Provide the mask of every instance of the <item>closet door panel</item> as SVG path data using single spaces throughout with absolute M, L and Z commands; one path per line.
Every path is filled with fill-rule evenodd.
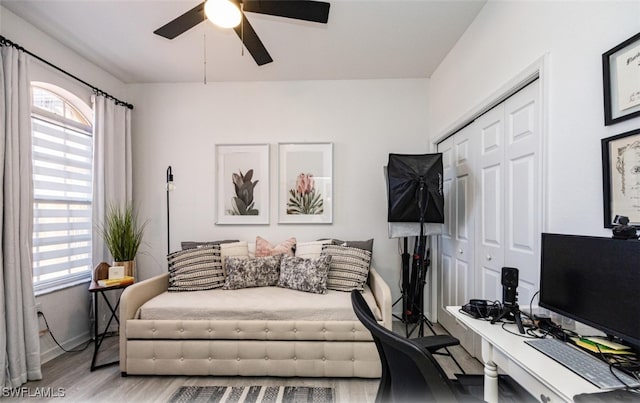
M 468 126 L 455 135 L 453 148 L 454 152 L 455 176 L 454 174 L 455 188 L 455 250 L 457 274 L 456 278 L 457 290 L 456 297 L 457 301 L 456 305 L 461 305 L 467 302 L 474 293 L 472 285 L 474 284 L 474 218 L 472 214 L 472 208 L 474 201 L 474 190 L 475 184 L 473 175 L 474 171 L 473 151 L 478 138 L 474 134 L 474 126 Z
M 456 189 L 455 206 L 455 215 L 456 229 L 455 227 L 456 240 L 459 243 L 458 246 L 461 250 L 469 248 L 469 243 L 471 235 L 470 230 L 469 214 L 470 208 L 469 204 L 470 184 L 469 173 L 467 173 L 457 175 L 455 182 Z
M 456 225 L 455 216 L 455 209 L 452 202 L 455 198 L 455 169 L 453 151 L 453 137 L 438 145 L 438 151 L 443 154 L 443 190 L 445 202 L 444 207 L 445 222 L 443 226 L 443 232 L 439 239 L 439 254 L 440 260 L 438 266 L 440 271 L 439 276 L 438 317 L 446 321 L 447 318 L 442 313 L 445 307 L 451 305 L 455 305 L 456 300 L 455 295 L 455 243 L 455 229 Z
M 475 141 L 470 135 L 471 128 L 465 128 L 457 134 L 446 140 L 438 145 L 438 151 L 443 153 L 443 188 L 445 200 L 445 222 L 443 233 L 439 238 L 439 254 L 438 275 L 440 292 L 438 298 L 438 320 L 449 332 L 460 340 L 462 345 L 469 351 L 474 351 L 473 340 L 473 335 L 461 326 L 457 322 L 446 310 L 446 306 L 455 305 L 462 305 L 471 298 L 474 281 L 474 262 L 473 258 L 474 240 L 474 223 L 471 211 L 474 185 L 473 170 L 473 149 Z
M 518 303 L 526 306 L 539 287 L 539 254 L 541 205 L 540 194 L 541 184 L 540 165 L 540 143 L 538 93 L 538 86 L 537 82 L 526 87 L 505 101 L 505 118 L 507 123 L 505 127 L 506 142 L 505 157 L 508 168 L 505 192 L 507 196 L 506 215 L 506 239 L 505 260 L 508 266 L 519 268 Z
M 452 267 L 452 263 L 453 259 L 449 256 L 444 254 L 443 253 L 440 266 L 441 272 L 440 279 L 441 277 L 440 286 L 440 302 L 439 306 L 445 307 L 448 306 L 455 305 L 455 295 L 453 288 L 455 285 L 455 273 Z
M 475 286 L 475 295 L 479 298 L 494 300 L 496 295 L 495 280 L 499 275 L 504 262 L 504 127 L 504 105 L 499 105 L 480 117 L 476 122 L 478 129 L 477 135 L 480 139 L 480 143 L 477 169 L 479 180 L 477 204 L 476 229 L 476 264 L 479 280 Z
M 501 276 L 501 272 L 483 267 L 481 270 L 481 285 L 483 290 L 485 290 L 485 293 L 482 298 L 487 300 L 494 301 L 502 302 L 502 293 Z

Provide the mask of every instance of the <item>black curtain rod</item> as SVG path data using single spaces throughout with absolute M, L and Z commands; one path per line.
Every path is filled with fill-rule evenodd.
M 92 85 L 72 74 L 68 72 L 24 48 L 1 35 L 0 36 L 0 45 L 5 46 L 10 46 L 19 50 L 29 55 L 51 67 L 92 89 L 93 92 L 97 95 L 101 95 L 105 97 L 114 101 L 117 105 L 121 105 L 126 107 L 129 109 L 134 109 L 133 105 L 126 102 L 122 101 Z

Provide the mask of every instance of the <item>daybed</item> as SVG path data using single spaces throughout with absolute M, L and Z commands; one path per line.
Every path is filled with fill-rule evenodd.
M 314 377 L 353 377 L 374 378 L 380 376 L 381 367 L 377 350 L 370 334 L 359 321 L 352 310 L 349 292 L 329 290 L 327 294 L 314 294 L 275 286 L 226 290 L 219 288 L 205 291 L 183 292 L 168 292 L 170 275 L 166 273 L 129 286 L 122 295 L 120 305 L 120 367 L 122 374 L 187 375 Z M 371 267 L 363 293 L 380 323 L 391 329 L 391 295 L 389 287 L 375 270 Z

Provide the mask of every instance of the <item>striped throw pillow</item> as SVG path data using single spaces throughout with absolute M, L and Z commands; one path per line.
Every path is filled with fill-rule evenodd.
M 344 246 L 332 245 L 324 245 L 322 253 L 331 256 L 330 267 L 327 282 L 327 288 L 332 290 L 349 292 L 353 290 L 363 290 L 368 277 L 371 259 L 371 252 L 362 249 Z
M 220 249 L 220 245 L 212 245 L 198 248 L 185 250 L 172 253 L 167 256 L 169 275 L 169 291 L 197 291 L 218 288 L 224 285 L 224 277 Z

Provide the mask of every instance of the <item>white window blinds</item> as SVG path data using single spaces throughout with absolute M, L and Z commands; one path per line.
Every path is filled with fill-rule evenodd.
M 92 225 L 91 215 L 92 189 L 92 146 L 91 127 L 70 117 L 70 113 L 54 111 L 50 107 L 52 94 L 48 92 L 49 99 L 42 96 L 40 106 L 34 90 L 34 106 L 32 115 L 33 149 L 34 209 L 33 262 L 34 288 L 40 290 L 62 286 L 90 277 L 92 268 L 91 249 Z M 63 107 L 70 108 L 70 104 Z

